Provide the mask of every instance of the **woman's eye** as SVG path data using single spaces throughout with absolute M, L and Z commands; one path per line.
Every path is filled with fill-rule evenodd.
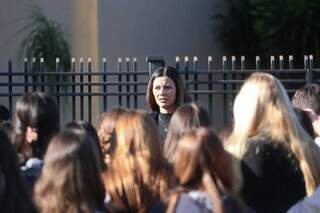
M 170 90 L 174 87 L 170 86 L 165 86 L 164 89 L 169 90 Z

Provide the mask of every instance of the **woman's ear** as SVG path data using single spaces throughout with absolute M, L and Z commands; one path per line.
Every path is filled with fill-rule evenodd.
M 29 143 L 33 143 L 31 142 L 37 141 L 38 137 L 38 134 L 36 129 L 28 126 L 27 129 L 26 134 L 25 138 L 26 136 L 26 141 Z

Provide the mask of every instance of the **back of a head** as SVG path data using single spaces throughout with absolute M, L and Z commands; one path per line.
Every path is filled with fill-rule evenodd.
M 27 158 L 34 156 L 41 158 L 44 154 L 46 150 L 47 145 L 51 138 L 55 133 L 59 131 L 60 123 L 59 110 L 57 105 L 54 99 L 45 93 L 35 92 L 31 92 L 33 93 L 28 93 L 23 96 L 17 101 L 16 106 L 15 118 L 14 122 L 15 136 L 14 142 L 18 152 L 25 152 Z M 26 132 L 28 127 L 35 129 L 37 133 L 37 141 L 32 144 L 32 150 L 30 154 L 30 146 L 29 151 L 20 149 L 27 149 L 28 145 L 25 140 Z
M 35 212 L 31 199 L 31 197 L 27 190 L 25 183 L 22 178 L 17 164 L 17 158 L 9 139 L 4 131 L 0 127 L 0 212 Z
M 64 128 L 66 130 L 72 131 L 76 131 L 79 134 L 83 135 L 83 137 L 87 137 L 91 139 L 90 140 L 86 140 L 86 142 L 89 142 L 92 149 L 95 154 L 99 167 L 101 170 L 102 172 L 105 168 L 105 164 L 103 160 L 103 157 L 99 141 L 99 138 L 97 133 L 94 127 L 89 122 L 83 121 L 74 121 L 67 123 Z
M 296 107 L 302 109 L 302 110 L 309 109 L 313 110 L 316 114 L 320 115 L 320 85 L 316 84 L 309 84 L 297 90 L 292 98 L 292 104 Z
M 110 159 L 110 155 L 112 154 L 114 150 L 116 145 L 115 142 L 115 133 L 114 135 L 115 129 L 115 124 L 119 117 L 125 112 L 126 112 L 126 109 L 122 108 L 115 108 L 103 114 L 102 114 L 100 123 L 98 131 L 99 140 L 103 156 L 106 163 L 109 163 Z
M 106 188 L 111 197 L 111 201 L 118 210 L 134 212 L 148 212 L 156 200 L 160 199 L 161 193 L 166 189 L 166 166 L 162 151 L 162 144 L 158 130 L 156 125 L 147 113 L 140 111 L 126 111 L 118 119 L 115 126 L 116 144 L 115 150 L 111 155 L 110 164 L 106 173 L 105 179 Z
M 95 210 L 104 210 L 103 204 L 105 193 L 104 187 L 100 175 L 100 171 L 93 151 L 88 140 L 92 140 L 88 136 L 80 133 L 73 129 L 65 129 L 54 138 L 50 144 L 44 159 L 44 165 L 42 173 L 35 187 L 35 201 L 38 208 L 39 212 L 92 212 Z
M 190 132 L 193 128 L 200 127 L 212 127 L 212 123 L 210 117 L 205 109 L 198 105 L 194 103 L 188 103 L 190 104 L 185 104 L 179 107 L 175 112 L 171 118 L 165 143 L 165 154 L 166 158 L 170 161 L 174 158 L 175 151 L 177 144 L 177 142 L 183 134 Z
M 274 140 L 271 141 L 281 143 L 281 145 L 289 149 L 295 156 L 298 160 L 306 182 L 306 187 L 308 194 L 314 190 L 316 185 L 320 180 L 320 176 L 319 151 L 311 138 L 304 130 L 300 124 L 294 111 L 287 94 L 281 82 L 270 74 L 257 72 L 249 77 L 242 87 L 235 100 L 234 105 L 234 129 L 226 146 L 229 151 L 237 157 L 241 158 L 245 152 L 250 137 L 257 136 L 261 134 L 266 134 Z

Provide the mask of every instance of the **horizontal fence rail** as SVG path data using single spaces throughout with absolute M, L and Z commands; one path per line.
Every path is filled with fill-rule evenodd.
M 107 60 L 103 58 L 98 69 L 93 70 L 93 63 L 89 57 L 86 61 L 82 58 L 71 60 L 71 69 L 66 72 L 62 71 L 59 58 L 56 62 L 56 70 L 50 72 L 44 68 L 44 59 L 25 59 L 23 71 L 14 70 L 11 59 L 8 63 L 8 72 L 0 72 L 0 98 L 5 99 L 10 112 L 13 113 L 14 103 L 18 97 L 28 92 L 35 91 L 46 91 L 55 97 L 61 109 L 65 106 L 60 102 L 67 102 L 72 120 L 78 119 L 92 121 L 93 111 L 93 106 L 98 104 L 103 112 L 113 107 L 147 108 L 145 100 L 146 90 L 149 77 L 157 67 L 166 65 L 162 57 L 147 57 L 148 70 L 138 70 L 138 58 L 118 58 L 116 69 L 109 69 Z M 263 68 L 259 55 L 255 59 L 255 65 L 253 69 L 246 69 L 246 60 L 244 56 L 237 58 L 233 56 L 229 58 L 224 56 L 219 60 L 214 61 L 213 57 L 209 56 L 206 60 L 206 68 L 199 69 L 199 57 L 176 57 L 174 65 L 181 75 L 194 101 L 199 102 L 205 107 L 213 118 L 221 116 L 219 122 L 225 126 L 231 119 L 231 106 L 234 98 L 244 80 L 252 73 L 258 71 L 270 73 L 277 77 L 284 85 L 290 95 L 303 85 L 311 83 L 319 83 L 319 76 L 320 70 L 314 67 L 313 55 L 304 56 L 304 67 L 297 69 L 293 67 L 293 57 L 271 56 L 269 64 Z M 93 101 L 93 97 L 99 97 L 98 101 Z M 220 105 L 220 111 L 216 110 Z

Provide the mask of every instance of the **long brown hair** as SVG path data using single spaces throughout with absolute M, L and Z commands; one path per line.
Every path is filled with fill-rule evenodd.
M 223 212 L 223 207 L 221 198 L 221 194 L 232 192 L 232 184 L 233 176 L 231 164 L 229 157 L 225 151 L 221 142 L 211 128 L 200 127 L 192 130 L 188 133 L 184 134 L 178 142 L 176 150 L 176 156 L 173 163 L 174 171 L 175 174 L 178 179 L 178 191 L 183 192 L 187 192 L 193 190 L 198 190 L 207 192 L 210 196 L 213 206 L 212 212 Z M 176 195 L 174 193 L 169 203 L 168 212 L 173 212 L 177 203 Z
M 194 103 L 189 103 L 183 105 L 176 109 L 170 121 L 168 132 L 165 143 L 164 152 L 165 156 L 169 162 L 173 162 L 175 155 L 175 150 L 177 146 L 177 143 L 181 136 L 189 132 L 194 128 L 199 127 L 212 127 L 212 123 L 210 117 L 205 109 L 198 105 Z
M 91 145 L 94 142 L 87 142 L 92 139 L 87 135 L 82 134 L 79 130 L 73 129 L 66 129 L 53 139 L 49 146 L 44 159 L 44 165 L 41 176 L 36 184 L 35 189 L 34 199 L 39 212 L 83 212 L 87 213 L 104 209 L 104 202 L 105 192 L 102 180 L 100 174 L 99 166 Z
M 105 183 L 107 191 L 110 195 L 111 201 L 115 208 L 121 211 L 140 212 L 149 212 L 153 204 L 162 197 L 167 188 L 167 179 L 169 175 L 165 160 L 162 151 L 162 142 L 156 124 L 145 112 L 139 111 L 129 111 L 122 114 L 117 121 L 115 130 L 116 138 L 116 145 L 115 150 L 112 154 L 110 164 L 105 175 Z

